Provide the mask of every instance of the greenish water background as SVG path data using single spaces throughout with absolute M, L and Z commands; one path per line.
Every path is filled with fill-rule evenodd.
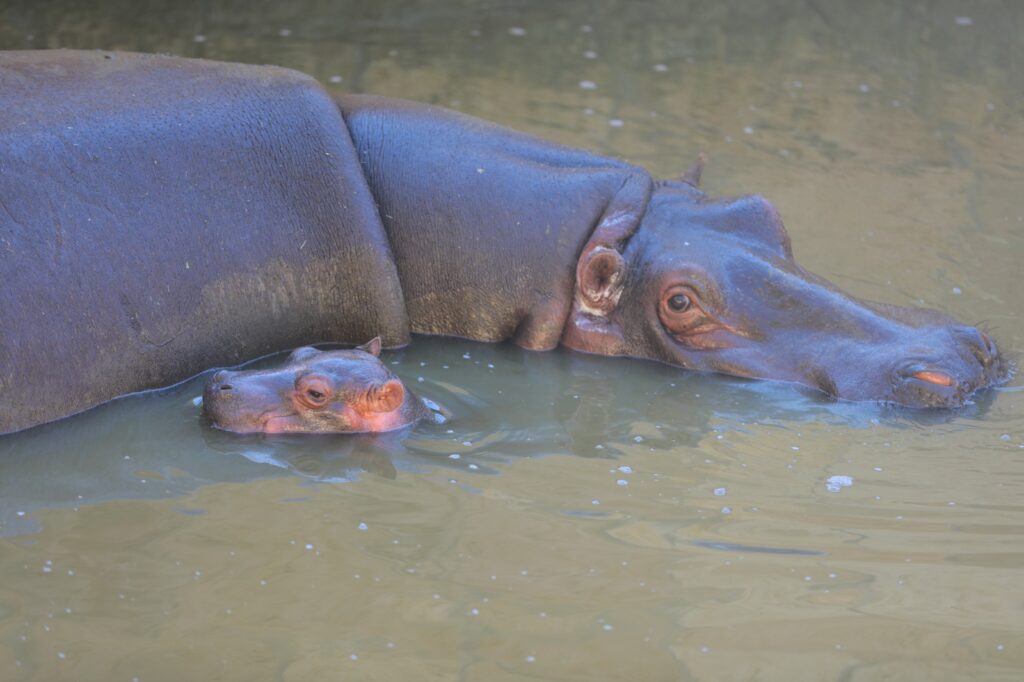
M 685 373 L 655 364 L 420 338 L 409 350 L 387 356 L 409 385 L 454 411 L 451 424 L 420 426 L 406 438 L 241 439 L 205 429 L 192 402 L 199 384 L 118 401 L 78 417 L 0 441 L 0 680 L 199 679 L 664 680 L 1019 680 L 1024 672 L 1024 404 L 1019 379 L 959 412 L 914 414 L 868 405 L 829 404 L 785 386 Z M 0 2 L 0 48 L 122 49 L 289 66 L 314 75 L 333 92 L 370 92 L 430 102 L 645 165 L 658 175 L 678 174 L 703 149 L 710 157 L 704 185 L 713 194 L 761 193 L 778 203 L 801 263 L 864 298 L 937 307 L 970 323 L 984 322 L 1011 353 L 1024 347 L 1020 281 L 1024 251 L 1024 5 L 1014 2 L 294 2 L 288 3 Z

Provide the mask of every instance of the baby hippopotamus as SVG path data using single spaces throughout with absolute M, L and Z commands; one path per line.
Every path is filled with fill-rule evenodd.
M 431 413 L 423 400 L 406 389 L 401 381 L 388 370 L 379 359 L 381 341 L 379 337 L 351 350 L 320 351 L 312 347 L 301 347 L 292 352 L 283 366 L 274 369 L 239 371 L 219 370 L 205 386 L 203 397 L 204 410 L 215 427 L 240 433 L 358 433 L 391 431 L 414 423 Z

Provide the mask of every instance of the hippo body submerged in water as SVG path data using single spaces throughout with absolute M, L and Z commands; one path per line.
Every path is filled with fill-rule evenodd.
M 270 369 L 238 371 L 220 370 L 213 375 L 204 387 L 203 409 L 213 425 L 219 428 L 240 433 L 374 433 L 391 431 L 411 425 L 430 414 L 427 406 L 378 360 L 381 344 L 379 337 L 352 350 L 321 351 L 309 346 L 294 350 L 283 365 Z
M 939 313 L 860 302 L 796 265 L 778 212 L 760 196 L 713 200 L 698 189 L 700 164 L 679 180 L 655 181 L 639 167 L 548 142 L 443 109 L 371 96 L 330 97 L 313 79 L 290 70 L 159 56 L 77 51 L 0 52 L 0 413 L 0 433 L 14 431 L 80 411 L 121 394 L 173 384 L 203 370 L 322 340 L 353 343 L 379 334 L 388 348 L 407 344 L 412 332 L 516 343 L 538 351 L 564 346 L 591 353 L 652 359 L 682 367 L 800 383 L 843 399 L 884 401 L 917 407 L 959 407 L 975 391 L 1006 379 L 1007 365 L 988 336 Z

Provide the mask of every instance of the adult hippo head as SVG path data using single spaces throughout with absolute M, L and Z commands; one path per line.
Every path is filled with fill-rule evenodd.
M 629 219 L 633 203 L 606 218 L 584 250 L 578 265 L 575 300 L 562 343 L 577 350 L 647 358 L 691 369 L 716 371 L 736 376 L 787 381 L 816 388 L 830 396 L 853 401 L 881 401 L 912 407 L 950 408 L 963 405 L 976 390 L 1006 381 L 1011 369 L 987 334 L 936 311 L 860 301 L 799 266 L 794 260 L 788 236 L 776 209 L 760 196 L 710 199 L 697 189 L 704 157 L 680 181 L 657 182 L 638 220 Z
M 378 359 L 382 341 L 376 339 L 353 350 L 321 351 L 311 347 L 303 347 L 292 352 L 283 366 L 265 370 L 235 371 L 221 370 L 215 373 L 205 387 L 203 398 L 204 411 L 215 427 L 240 433 L 357 433 L 390 431 L 412 424 L 430 412 L 422 400 L 404 388 L 403 384 Z

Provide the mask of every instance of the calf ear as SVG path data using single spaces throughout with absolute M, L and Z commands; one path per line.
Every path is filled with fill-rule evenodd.
M 627 179 L 609 203 L 581 254 L 576 268 L 576 294 L 577 302 L 585 312 L 593 315 L 606 316 L 615 308 L 625 282 L 626 268 L 621 251 L 638 227 L 647 209 L 652 189 L 652 181 L 647 174 L 639 171 Z
M 367 391 L 366 400 L 367 410 L 371 412 L 391 412 L 398 409 L 404 403 L 405 391 L 403 384 L 398 379 L 390 379 L 382 383 L 374 385 Z
M 356 347 L 356 350 L 361 350 L 370 354 L 376 357 L 379 357 L 382 345 L 381 339 L 378 335 L 366 343 Z

